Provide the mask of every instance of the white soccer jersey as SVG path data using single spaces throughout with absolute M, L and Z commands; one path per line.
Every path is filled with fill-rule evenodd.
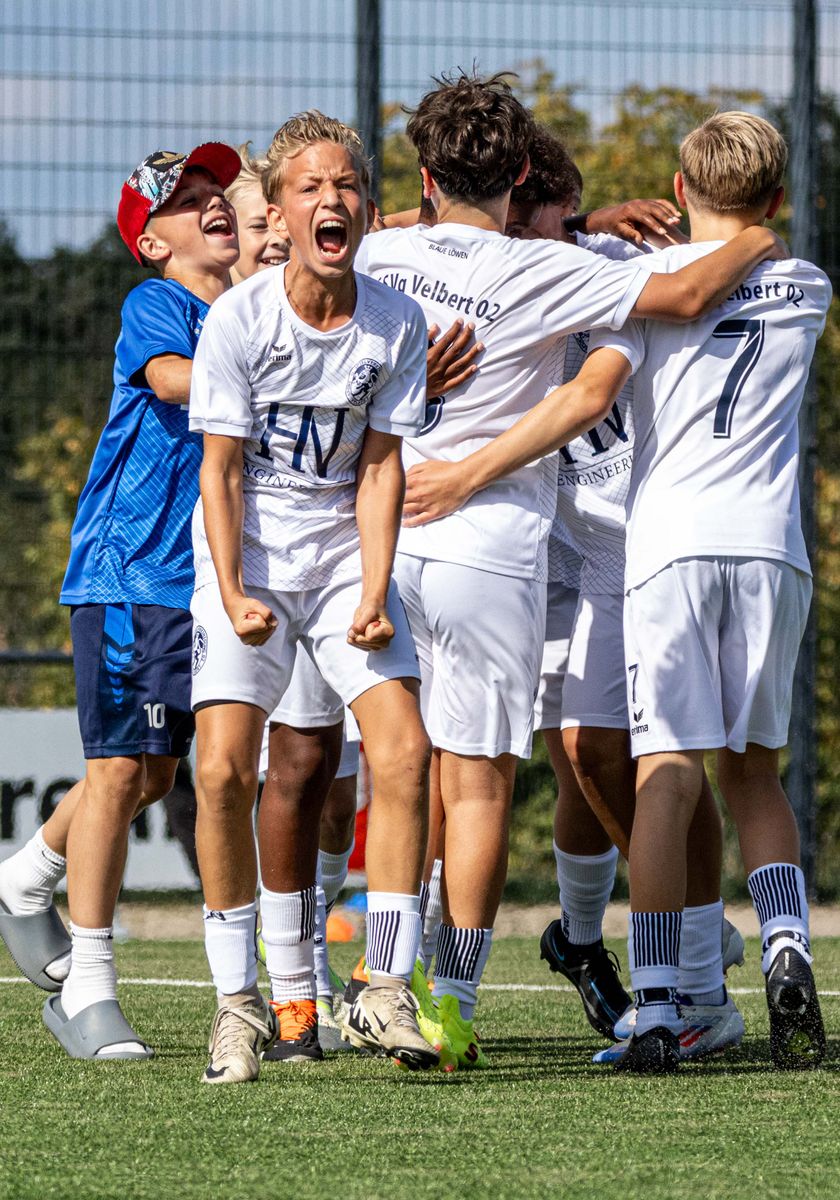
M 400 435 L 417 434 L 424 422 L 427 330 L 419 306 L 380 284 L 356 274 L 358 300 L 352 320 L 331 332 L 318 331 L 297 317 L 287 298 L 284 283 L 285 267 L 259 273 L 218 299 L 209 312 L 193 363 L 189 429 L 244 439 L 243 583 L 275 590 L 301 590 L 322 586 L 350 568 L 359 543 L 355 518 L 356 468 L 367 425 L 380 432 Z M 216 578 L 199 501 L 193 522 L 197 588 Z
M 831 294 L 830 282 L 821 270 L 802 260 L 766 261 L 712 314 L 685 326 L 633 321 L 618 334 L 598 330 L 590 344 L 615 347 L 627 357 L 635 372 L 635 457 L 628 500 L 626 588 L 636 587 L 674 560 L 707 556 L 742 556 L 782 560 L 805 572 L 810 570 L 800 524 L 798 484 L 798 412 L 817 338 L 823 329 Z M 673 271 L 717 248 L 722 243 L 710 242 L 666 249 L 644 260 L 651 269 Z
M 632 264 L 616 263 L 566 244 L 541 240 L 524 241 L 465 225 L 445 223 L 431 228 L 419 226 L 368 235 L 359 253 L 358 267 L 420 303 L 428 319 L 446 329 L 457 316 L 476 324 L 476 337 L 486 344 L 475 375 L 441 399 L 430 402 L 422 435 L 405 440 L 404 460 L 407 467 L 426 460 L 459 461 L 506 430 L 547 392 L 552 354 L 561 335 L 599 325 L 621 328 L 649 276 Z M 459 563 L 502 574 L 546 580 L 546 542 L 556 506 L 556 455 L 508 475 L 472 497 L 459 511 L 427 526 L 401 530 L 399 551 L 424 558 Z
M 610 415 L 592 430 L 569 443 L 559 452 L 557 509 L 548 544 L 549 580 L 567 583 L 569 547 L 580 557 L 579 589 L 587 594 L 623 594 L 624 586 L 625 501 L 629 487 L 633 453 L 633 386 L 632 377 L 618 395 Z M 568 337 L 560 350 L 551 374 L 552 387 L 575 379 L 588 352 L 589 332 L 581 332 Z M 578 245 L 618 261 L 628 261 L 650 251 L 619 238 L 600 234 L 590 236 L 577 234 Z

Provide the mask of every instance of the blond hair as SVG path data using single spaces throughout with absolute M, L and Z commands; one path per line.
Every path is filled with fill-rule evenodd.
M 317 110 L 309 110 L 292 117 L 277 130 L 267 153 L 268 166 L 261 177 L 265 199 L 270 203 L 278 201 L 284 180 L 287 161 L 314 144 L 321 142 L 335 143 L 346 148 L 350 154 L 364 186 L 369 192 L 371 184 L 371 163 L 366 153 L 361 139 L 356 131 L 334 118 L 328 117 Z
M 680 148 L 680 167 L 688 196 L 700 207 L 717 212 L 748 210 L 768 202 L 782 182 L 788 159 L 787 146 L 781 134 L 767 120 L 746 112 L 728 111 L 713 115 L 684 139 Z
M 251 142 L 248 141 L 237 147 L 241 162 L 241 169 L 239 174 L 225 191 L 226 197 L 234 206 L 244 191 L 256 187 L 262 190 L 263 174 L 270 163 L 266 157 L 253 156 L 250 151 Z

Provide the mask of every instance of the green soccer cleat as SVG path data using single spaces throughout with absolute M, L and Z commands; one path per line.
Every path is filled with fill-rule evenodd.
M 431 995 L 426 977 L 419 959 L 415 964 L 409 986 L 418 1003 L 417 1022 L 423 1036 L 440 1055 L 439 1069 L 447 1073 L 455 1071 L 458 1065 L 458 1058 L 443 1027 L 440 1014 Z
M 470 1069 L 487 1069 L 490 1064 L 480 1044 L 480 1040 L 475 1030 L 473 1021 L 462 1018 L 457 998 L 450 995 L 442 995 L 437 1002 L 437 1014 L 445 1035 L 460 1067 Z

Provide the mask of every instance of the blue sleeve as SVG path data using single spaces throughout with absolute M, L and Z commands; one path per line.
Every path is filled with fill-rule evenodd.
M 164 354 L 176 354 L 191 360 L 195 352 L 196 339 L 188 320 L 184 300 L 161 280 L 149 280 L 133 290 L 125 300 L 122 311 L 121 344 L 118 349 L 125 377 L 133 386 L 146 386 L 144 377 L 138 378 L 151 358 Z

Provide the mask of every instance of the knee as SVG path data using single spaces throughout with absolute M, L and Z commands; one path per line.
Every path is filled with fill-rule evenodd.
M 145 780 L 142 796 L 138 808 L 143 808 L 167 796 L 172 789 L 174 781 L 177 762 L 167 759 L 159 761 L 152 760 L 151 764 L 147 759 Z
M 424 727 L 418 722 L 414 727 L 404 730 L 397 741 L 388 746 L 377 746 L 371 750 L 365 745 L 366 756 L 374 778 L 374 785 L 380 787 L 384 784 L 390 788 L 401 788 L 408 784 L 412 785 L 427 778 L 431 760 L 432 746 Z
M 87 802 L 128 811 L 132 816 L 140 805 L 145 783 L 145 772 L 142 760 L 138 758 L 117 757 L 109 759 L 93 760 L 89 761 L 83 796 Z
M 604 731 L 596 728 L 574 727 L 563 730 L 563 742 L 566 753 L 577 775 L 584 778 L 596 778 L 602 772 L 611 768 L 627 756 L 626 751 L 622 752 L 615 743 L 615 739 L 605 738 Z
M 209 815 L 220 816 L 249 814 L 255 801 L 258 781 L 256 772 L 252 767 L 243 765 L 230 760 L 210 757 L 198 762 L 195 779 L 198 810 Z

